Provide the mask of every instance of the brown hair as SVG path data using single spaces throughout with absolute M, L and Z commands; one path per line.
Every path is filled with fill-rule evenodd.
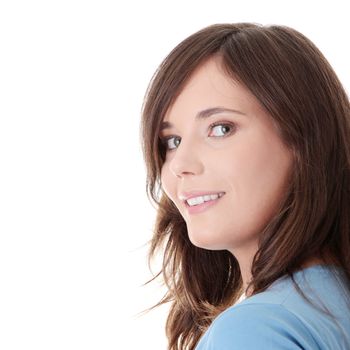
M 188 238 L 186 224 L 176 207 L 161 189 L 160 174 L 165 155 L 165 151 L 158 137 L 160 124 L 169 107 L 174 101 L 195 69 L 206 60 L 215 55 L 221 56 L 223 67 L 228 75 L 248 88 L 268 112 L 280 129 L 282 141 L 294 151 L 295 161 L 291 184 L 280 209 L 261 233 L 259 247 L 252 264 L 252 278 L 248 287 L 253 295 L 263 291 L 279 278 L 285 275 L 291 276 L 308 257 L 316 256 L 342 267 L 349 284 L 350 278 L 350 221 L 349 216 L 350 190 L 350 109 L 348 97 L 331 66 L 313 43 L 298 31 L 285 26 L 265 26 L 249 23 L 218 24 L 207 27 L 193 34 L 182 42 L 164 59 L 152 79 L 146 94 L 142 112 L 141 133 L 144 156 L 147 168 L 147 178 L 146 189 L 148 197 L 156 203 L 158 211 L 149 253 L 150 260 L 161 247 L 164 255 L 162 269 L 156 277 L 162 275 L 168 289 L 166 295 L 156 306 L 168 302 L 172 302 L 166 326 L 170 349 L 194 349 L 199 339 L 215 317 L 222 311 L 236 302 L 243 291 L 239 266 L 235 257 L 227 251 L 212 251 L 199 248 L 193 245 Z

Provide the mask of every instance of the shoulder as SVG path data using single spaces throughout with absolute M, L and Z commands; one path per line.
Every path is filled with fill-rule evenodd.
M 282 305 L 260 303 L 262 304 L 246 304 L 238 305 L 228 309 L 216 318 L 206 334 L 198 349 L 203 350 L 226 350 L 243 349 L 247 350 L 260 349 L 286 349 L 317 348 L 311 335 L 303 323 L 291 312 Z
M 197 350 L 246 350 L 259 349 L 264 350 L 277 349 L 281 350 L 286 349 L 290 350 L 297 349 L 339 349 L 350 348 L 341 344 L 350 344 L 350 339 L 347 335 L 350 328 L 350 310 L 346 303 L 348 295 L 341 294 L 330 270 L 320 266 L 316 266 L 294 274 L 294 278 L 301 290 L 319 307 L 326 306 L 336 318 L 337 322 L 306 301 L 296 290 L 290 278 L 284 277 L 278 280 L 265 291 L 252 296 L 229 308 L 218 316 L 213 322 L 198 344 Z M 343 312 L 349 309 L 349 313 Z

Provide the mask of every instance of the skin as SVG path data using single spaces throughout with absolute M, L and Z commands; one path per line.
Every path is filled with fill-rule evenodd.
M 247 88 L 234 81 L 223 72 L 219 57 L 213 57 L 197 68 L 162 120 L 173 125 L 162 130 L 160 135 L 162 139 L 174 136 L 166 141 L 168 149 L 161 174 L 162 187 L 167 196 L 173 201 L 186 222 L 189 238 L 193 244 L 199 247 L 212 250 L 229 250 L 239 262 L 244 286 L 247 285 L 251 277 L 251 268 L 252 260 L 258 248 L 258 239 L 263 229 L 276 212 L 286 190 L 293 163 L 293 152 L 282 143 L 277 127 L 270 116 Z M 206 191 L 225 192 L 224 196 L 218 200 L 216 204 L 201 213 L 190 214 L 185 204 L 178 196 L 185 191 Z M 197 112 L 218 106 L 240 111 L 242 114 L 231 112 L 218 113 L 204 119 L 196 119 Z M 221 124 L 211 128 L 212 123 Z

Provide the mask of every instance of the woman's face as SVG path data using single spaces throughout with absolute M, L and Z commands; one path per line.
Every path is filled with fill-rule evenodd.
M 234 253 L 239 250 L 256 250 L 259 234 L 275 213 L 287 187 L 288 178 L 293 160 L 291 151 L 285 147 L 272 120 L 253 95 L 243 86 L 233 81 L 220 69 L 220 61 L 216 58 L 212 58 L 196 70 L 165 116 L 160 136 L 168 148 L 161 174 L 162 188 L 178 209 L 186 223 L 191 242 L 198 247 L 215 250 L 227 249 Z M 190 204 L 198 204 L 190 207 L 185 199 L 195 196 L 199 198 Z M 210 200 L 200 204 L 204 200 Z

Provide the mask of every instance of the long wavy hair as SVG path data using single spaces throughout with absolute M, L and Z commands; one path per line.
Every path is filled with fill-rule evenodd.
M 165 150 L 159 139 L 159 127 L 164 115 L 180 93 L 194 70 L 206 60 L 216 55 L 221 56 L 223 67 L 228 76 L 247 87 L 271 116 L 279 128 L 282 141 L 293 150 L 295 157 L 290 186 L 280 207 L 259 236 L 259 248 L 254 258 L 251 270 L 252 278 L 248 287 L 252 295 L 266 290 L 274 281 L 285 275 L 290 276 L 302 267 L 302 263 L 310 257 L 318 256 L 331 265 L 336 264 L 344 270 L 347 282 L 346 286 L 350 292 L 350 109 L 348 96 L 329 63 L 315 45 L 301 33 L 289 27 L 275 25 L 265 26 L 249 23 L 211 25 L 193 34 L 176 46 L 162 62 L 152 78 L 146 93 L 143 108 L 140 134 L 147 171 L 146 191 L 148 198 L 158 207 L 153 236 L 150 242 L 149 263 L 158 252 L 163 254 L 161 271 L 153 278 L 162 277 L 167 287 L 167 292 L 157 305 L 172 302 L 166 324 L 166 331 L 170 350 L 194 349 L 204 332 L 219 313 L 236 302 L 244 291 L 238 262 L 234 256 L 226 250 L 212 251 L 194 246 L 189 240 L 185 221 L 174 204 L 162 190 L 160 176 L 165 157 Z

